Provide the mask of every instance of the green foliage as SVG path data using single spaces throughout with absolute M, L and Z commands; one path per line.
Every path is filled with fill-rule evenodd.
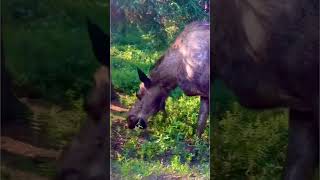
M 211 90 L 210 99 L 210 106 L 211 110 L 210 111 L 211 115 L 218 119 L 221 119 L 221 115 L 222 117 L 226 111 L 231 109 L 233 104 L 236 100 L 235 96 L 233 94 L 225 85 L 221 80 L 218 79 L 211 83 L 210 90 Z
M 122 151 L 118 154 L 116 163 L 120 166 L 120 174 L 125 177 L 129 177 L 133 175 L 138 175 L 144 177 L 154 173 L 153 167 L 160 161 L 162 168 L 161 173 L 165 173 L 168 169 L 172 173 L 183 175 L 187 175 L 192 173 L 196 173 L 200 176 L 209 176 L 209 128 L 207 127 L 202 139 L 198 139 L 195 133 L 199 108 L 199 97 L 187 97 L 183 95 L 177 98 L 169 97 L 166 104 L 167 116 L 161 113 L 150 119 L 148 123 L 148 130 L 147 132 L 140 130 L 126 130 L 128 139 L 125 143 Z M 131 106 L 135 100 L 135 96 L 126 96 L 122 98 L 124 104 Z M 139 159 L 143 165 L 137 167 L 127 164 Z M 137 171 L 142 169 L 145 170 L 148 174 L 143 175 Z M 203 171 L 203 167 L 207 167 Z M 149 167 L 150 169 L 146 171 Z
M 202 179 L 208 179 L 209 175 L 209 165 L 198 167 L 197 169 L 191 168 L 186 164 L 181 164 L 178 155 L 171 159 L 170 166 L 169 166 L 159 161 L 150 162 L 142 161 L 138 159 L 130 159 L 124 160 L 120 162 L 114 161 L 111 162 L 113 167 L 115 171 L 120 171 L 121 173 L 118 178 L 125 179 L 146 179 L 144 178 L 151 179 L 156 179 L 157 177 L 170 176 L 171 175 L 188 177 L 188 176 L 192 175 Z M 201 171 L 206 171 L 208 174 L 202 174 Z
M 69 143 L 72 139 L 78 132 L 86 117 L 86 114 L 82 111 L 78 110 L 74 110 L 59 112 L 52 109 L 49 115 L 47 127 L 43 129 L 47 132 L 43 134 L 48 136 L 47 137 L 48 141 L 49 140 L 51 145 L 53 142 L 57 142 L 55 144 L 61 146 L 59 147 L 63 147 Z
M 1 177 L 1 179 L 8 180 L 25 178 L 25 176 L 30 177 L 32 180 L 34 176 L 35 177 L 40 176 L 44 177 L 53 178 L 55 174 L 56 164 L 53 162 L 45 158 L 36 160 L 27 158 L 23 156 L 18 156 L 10 153 L 4 152 L 2 152 Z M 34 173 L 29 173 L 32 172 Z
M 116 89 L 122 92 L 130 93 L 130 94 L 134 93 L 138 90 L 140 82 L 137 72 L 137 67 L 138 67 L 148 73 L 151 66 L 157 59 L 160 55 L 159 52 L 153 52 L 139 49 L 134 46 L 130 45 L 126 45 L 124 46 L 114 46 L 111 48 L 112 66 L 112 79 L 115 89 Z
M 62 110 L 62 108 L 55 106 L 51 106 L 44 110 L 40 111 L 34 111 L 33 116 L 29 121 L 31 127 L 35 136 L 40 139 L 38 141 L 42 142 L 41 144 L 49 147 L 56 148 L 61 148 L 71 141 L 72 137 L 76 135 L 85 119 L 86 119 L 86 113 L 82 110 L 83 102 L 79 100 L 72 102 L 72 106 L 68 109 Z
M 208 179 L 208 175 L 209 174 L 200 176 L 198 170 L 194 169 L 190 169 L 187 165 L 183 164 L 181 164 L 178 157 L 174 157 L 171 162 L 171 166 L 168 166 L 163 163 L 159 161 L 149 162 L 143 161 L 136 159 L 128 159 L 121 162 L 112 161 L 113 168 L 118 170 L 118 171 L 122 172 L 120 176 L 116 179 L 138 179 L 136 180 L 145 179 L 157 179 L 163 177 L 169 177 L 166 179 L 170 179 L 170 175 L 172 174 L 176 175 L 172 177 L 176 177 L 178 175 L 186 177 L 186 176 L 193 175 L 198 175 L 199 178 L 204 179 Z M 207 171 L 208 169 L 208 165 L 207 167 Z
M 154 118 L 150 123 L 154 127 L 156 127 L 158 131 L 162 132 L 171 138 L 175 138 L 178 140 L 180 140 L 193 137 L 195 133 L 197 126 L 197 120 L 200 103 L 198 96 L 193 98 L 184 95 L 178 99 L 173 99 L 170 96 L 166 102 L 166 108 L 168 116 L 165 120 L 159 115 Z M 207 139 L 209 134 L 205 133 L 203 138 Z
M 213 160 L 213 167 L 212 176 L 221 179 L 280 179 L 280 176 L 283 169 L 282 164 L 284 164 L 287 140 L 287 118 L 287 114 L 282 110 L 277 110 L 262 112 L 254 112 L 240 107 L 239 105 L 235 104 L 231 109 L 225 113 L 221 120 L 215 120 L 214 130 L 212 138 L 214 143 L 211 145 Z
M 13 76 L 16 93 L 20 96 L 43 98 L 47 100 L 61 104 L 69 104 L 66 100 L 67 96 L 66 92 L 73 91 L 75 100 L 82 97 L 92 85 L 92 75 L 99 64 L 93 55 L 87 32 L 86 21 L 86 17 L 90 17 L 102 27 L 107 27 L 109 23 L 105 13 L 108 6 L 104 1 L 97 0 L 88 2 L 86 1 L 80 1 L 76 3 L 70 0 L 64 1 L 60 0 L 56 1 L 48 0 L 41 1 L 29 0 L 25 1 L 19 0 L 13 0 L 2 2 L 4 46 L 6 60 L 6 66 Z
M 149 33 L 153 35 L 158 34 L 159 40 L 163 40 L 162 42 L 166 43 L 172 41 L 176 35 L 186 24 L 192 22 L 190 21 L 209 19 L 209 14 L 205 12 L 202 6 L 205 0 L 198 1 L 198 0 L 183 1 L 179 0 L 171 1 L 165 1 L 151 0 L 147 1 L 143 0 L 137 0 L 133 1 L 127 0 L 120 1 L 114 0 L 110 2 L 113 4 L 111 11 L 117 11 L 123 16 L 120 21 L 116 15 L 110 17 L 117 21 L 113 23 L 111 18 L 113 32 L 123 32 L 128 30 L 123 29 L 129 27 L 138 31 L 141 31 L 145 33 Z M 131 33 L 133 31 L 129 31 Z

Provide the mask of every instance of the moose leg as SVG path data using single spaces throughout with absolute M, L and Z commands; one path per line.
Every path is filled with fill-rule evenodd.
M 202 134 L 206 125 L 207 117 L 208 119 L 209 109 L 209 99 L 206 97 L 201 97 L 200 100 L 200 110 L 198 119 L 198 123 L 197 134 L 200 138 Z
M 293 110 L 290 110 L 289 129 L 289 140 L 287 158 L 287 164 L 285 174 L 285 180 L 310 180 L 314 176 L 315 170 L 319 163 L 319 158 L 318 154 L 319 148 L 319 120 L 317 117 L 316 113 L 310 112 L 301 112 Z

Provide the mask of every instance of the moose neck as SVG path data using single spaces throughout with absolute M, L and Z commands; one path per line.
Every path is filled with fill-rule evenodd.
M 151 82 L 159 84 L 169 92 L 175 88 L 176 88 L 177 84 L 177 76 L 179 60 L 182 58 L 177 57 L 176 53 L 170 52 L 173 50 L 168 50 L 168 51 L 163 57 L 158 60 L 161 61 L 157 63 L 155 67 L 151 70 L 150 74 Z

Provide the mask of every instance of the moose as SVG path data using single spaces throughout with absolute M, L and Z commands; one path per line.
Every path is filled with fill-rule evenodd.
M 149 77 L 139 69 L 137 69 L 139 77 L 141 81 L 140 88 L 137 94 L 137 99 L 133 107 L 129 110 L 127 120 L 128 128 L 132 129 L 137 126 L 144 129 L 147 127 L 147 119 L 161 110 L 165 112 L 165 102 L 170 92 L 178 86 L 180 87 L 187 96 L 200 96 L 200 110 L 198 120 L 198 124 L 197 135 L 200 137 L 204 130 L 208 116 L 209 110 L 209 75 L 210 43 L 210 24 L 206 22 L 194 22 L 187 25 L 181 34 L 177 37 L 175 41 L 166 52 L 156 63 L 150 73 L 150 77 Z
M 289 107 L 289 130 L 287 158 L 283 180 L 307 180 L 312 179 L 319 164 L 319 0 L 313 0 L 270 0 L 266 1 L 260 0 L 216 0 L 212 5 L 213 32 L 214 36 L 211 43 L 211 77 L 221 79 L 235 94 L 240 104 L 246 107 L 256 109 L 264 109 L 280 107 Z
M 109 157 L 107 142 L 107 138 L 110 132 L 108 127 L 109 101 L 110 96 L 109 69 L 110 65 L 108 52 L 109 52 L 108 44 L 109 38 L 99 27 L 88 20 L 88 30 L 90 39 L 92 43 L 93 52 L 102 66 L 95 72 L 94 76 L 95 84 L 85 103 L 84 108 L 87 112 L 88 118 L 84 125 L 80 130 L 78 136 L 74 138 L 70 145 L 66 148 L 59 159 L 58 170 L 56 177 L 56 179 L 63 180 L 83 179 L 84 180 L 104 180 L 109 179 L 108 173 L 108 167 Z

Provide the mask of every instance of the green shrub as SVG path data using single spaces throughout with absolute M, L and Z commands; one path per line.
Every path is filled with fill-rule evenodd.
M 134 159 L 138 159 L 149 168 L 150 165 L 160 160 L 163 164 L 163 168 L 170 170 L 172 172 L 185 175 L 193 172 L 197 172 L 202 175 L 209 174 L 208 168 L 204 171 L 199 172 L 202 167 L 209 167 L 209 141 L 208 136 L 209 132 L 209 128 L 207 127 L 203 136 L 203 139 L 198 139 L 195 134 L 197 125 L 197 120 L 199 108 L 199 98 L 195 97 L 187 97 L 183 95 L 176 98 L 169 97 L 166 104 L 167 116 L 165 116 L 161 113 L 150 119 L 148 123 L 148 135 L 146 139 L 145 135 L 146 131 L 138 130 L 127 130 L 127 133 L 122 132 L 123 134 L 127 134 L 128 139 L 124 145 L 123 151 L 118 156 L 117 161 L 123 163 L 120 167 L 127 169 L 126 171 L 121 173 L 126 174 L 127 171 L 139 173 L 129 167 L 126 163 Z M 125 105 L 131 106 L 135 100 L 135 96 L 124 96 L 122 99 Z M 199 167 L 199 163 L 204 166 Z M 139 167 L 143 169 L 145 167 Z
M 276 110 L 260 112 L 255 112 L 241 108 L 238 104 L 234 104 L 231 110 L 226 112 L 220 121 L 215 120 L 213 136 L 212 137 L 214 142 L 211 146 L 213 159 L 213 167 L 212 176 L 221 179 L 280 179 L 280 176 L 283 169 L 282 165 L 285 160 L 285 156 L 287 140 L 287 127 L 288 117 L 286 112 L 282 110 Z
M 118 91 L 123 92 L 127 94 L 131 94 L 137 92 L 140 82 L 137 72 L 137 68 L 141 68 L 144 72 L 148 73 L 153 63 L 158 59 L 160 55 L 158 51 L 153 52 L 142 49 L 142 50 L 130 45 L 122 46 L 115 45 L 111 48 L 112 80 L 114 86 Z

